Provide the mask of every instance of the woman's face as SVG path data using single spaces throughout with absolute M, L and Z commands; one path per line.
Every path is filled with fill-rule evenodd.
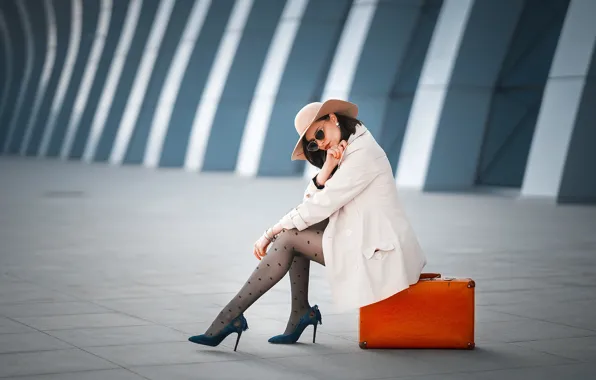
M 335 145 L 339 144 L 341 137 L 341 129 L 336 125 L 337 121 L 335 114 L 331 114 L 328 120 L 320 120 L 314 123 L 305 135 L 305 139 L 311 144 L 316 144 L 320 150 L 326 150 Z

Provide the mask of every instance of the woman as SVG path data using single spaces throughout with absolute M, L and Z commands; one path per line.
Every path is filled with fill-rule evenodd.
M 385 153 L 365 126 L 357 119 L 358 109 L 356 105 L 342 100 L 329 100 L 323 103 L 317 102 L 306 105 L 296 114 L 295 125 L 299 138 L 291 156 L 292 160 L 307 160 L 321 170 L 309 183 L 302 202 L 272 227 L 266 230 L 254 246 L 254 254 L 261 261 L 244 286 L 222 311 L 204 334 L 190 337 L 188 341 L 209 346 L 216 346 L 231 333 L 237 332 L 236 349 L 241 335 L 249 326 L 242 313 L 290 271 L 292 307 L 285 333 L 268 339 L 270 343 L 295 343 L 308 325 L 313 325 L 313 343 L 315 339 L 317 324 L 321 324 L 322 316 L 317 306 L 311 307 L 308 301 L 308 279 L 310 260 L 325 266 L 334 301 L 340 310 L 354 309 L 383 300 L 417 282 L 427 261 L 399 203 L 393 171 Z

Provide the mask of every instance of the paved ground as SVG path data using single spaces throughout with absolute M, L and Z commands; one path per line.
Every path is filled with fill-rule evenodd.
M 360 351 L 357 344 L 357 313 L 337 314 L 333 310 L 322 267 L 312 267 L 311 302 L 321 305 L 324 324 L 319 328 L 317 345 L 309 344 L 310 330 L 299 345 L 279 347 L 267 343 L 268 337 L 283 331 L 289 310 L 289 284 L 285 278 L 246 313 L 250 328 L 242 337 L 238 352 L 233 352 L 234 337 L 217 348 L 204 348 L 187 342 L 188 335 L 203 332 L 218 311 L 239 288 L 257 264 L 249 249 L 262 230 L 301 199 L 303 180 L 240 179 L 220 174 L 197 175 L 173 170 L 152 171 L 136 167 L 113 168 L 109 166 L 4 158 L 0 160 L 0 378 L 47 380 L 220 379 L 438 379 L 596 379 L 596 207 L 556 206 L 543 201 L 525 201 L 493 195 L 422 195 L 403 191 L 402 199 L 429 257 L 428 270 L 454 276 L 470 276 L 476 280 L 476 351 L 427 350 Z

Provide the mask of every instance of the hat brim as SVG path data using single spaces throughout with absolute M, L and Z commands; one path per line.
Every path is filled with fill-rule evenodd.
M 337 99 L 329 99 L 323 103 L 314 118 L 309 123 L 307 127 L 300 136 L 292 153 L 291 158 L 292 161 L 297 160 L 306 160 L 306 158 L 302 146 L 302 140 L 305 135 L 312 126 L 312 124 L 320 118 L 331 113 L 339 114 L 351 117 L 356 118 L 358 114 L 358 106 L 355 104 L 350 102 Z

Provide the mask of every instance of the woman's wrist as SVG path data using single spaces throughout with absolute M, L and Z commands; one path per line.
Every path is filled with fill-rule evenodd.
M 269 228 L 274 237 L 275 236 L 279 235 L 283 230 L 283 228 L 280 223 L 276 223 L 273 227 Z
M 264 237 L 271 241 L 274 241 L 279 233 L 281 233 L 283 229 L 278 222 L 276 225 L 270 228 L 266 229 L 264 233 L 263 234 Z
M 271 232 L 271 228 L 267 229 L 266 229 L 263 234 L 264 237 L 271 242 L 273 242 L 275 239 L 275 235 Z
M 318 185 L 323 186 L 324 186 L 327 181 L 329 178 L 332 170 L 330 170 L 324 165 L 318 174 L 316 175 L 315 180 Z

